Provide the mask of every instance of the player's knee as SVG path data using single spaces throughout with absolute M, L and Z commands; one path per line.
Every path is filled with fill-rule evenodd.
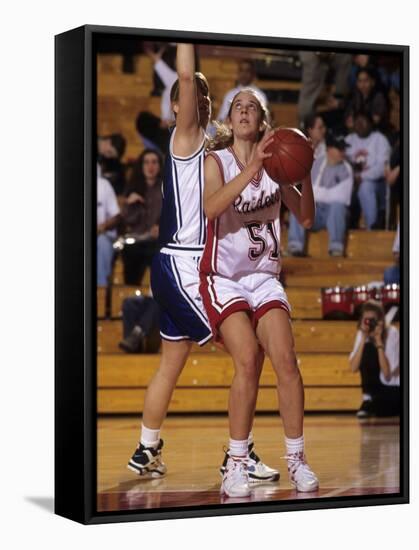
M 291 381 L 300 376 L 300 372 L 299 371 L 295 354 L 293 350 L 285 350 L 276 354 L 275 358 L 271 359 L 276 373 L 278 378 L 280 382 L 287 382 Z
M 259 364 L 259 356 L 257 346 L 245 345 L 240 351 L 235 358 L 236 374 L 245 378 L 249 381 L 257 381 L 259 378 L 261 370 Z
M 172 363 L 162 363 L 156 373 L 156 376 L 165 381 L 166 384 L 176 384 L 177 381 L 183 369 L 183 365 Z

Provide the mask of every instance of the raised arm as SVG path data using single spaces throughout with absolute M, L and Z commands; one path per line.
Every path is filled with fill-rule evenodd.
M 175 107 L 176 119 L 176 131 L 174 139 L 174 154 L 180 156 L 188 156 L 195 152 L 203 138 L 203 130 L 200 128 L 196 85 L 195 76 L 195 66 L 194 49 L 192 44 L 177 44 L 177 60 L 176 60 L 179 83 L 179 98 Z

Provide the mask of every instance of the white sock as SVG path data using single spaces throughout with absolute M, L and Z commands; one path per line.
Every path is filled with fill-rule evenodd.
M 248 439 L 248 446 L 252 445 L 253 443 L 254 445 L 254 440 L 252 430 L 249 434 Z
M 230 438 L 229 443 L 229 452 L 230 456 L 235 457 L 246 457 L 248 452 L 248 441 L 247 439 L 243 440 L 235 440 Z
M 160 429 L 150 429 L 145 426 L 141 423 L 141 433 L 140 442 L 146 447 L 157 447 L 160 439 Z
M 287 451 L 287 455 L 291 455 L 297 453 L 304 452 L 304 435 L 301 436 L 301 437 L 294 439 L 289 438 L 285 437 L 285 442 Z

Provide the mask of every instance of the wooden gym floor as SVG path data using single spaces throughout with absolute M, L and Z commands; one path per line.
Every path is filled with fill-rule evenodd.
M 218 469 L 224 457 L 223 446 L 228 442 L 228 421 L 226 416 L 172 416 L 166 419 L 162 433 L 164 441 L 163 459 L 169 469 L 165 479 L 143 480 L 125 467 L 135 448 L 139 433 L 140 417 L 99 417 L 98 422 L 98 485 L 97 504 L 98 512 L 109 511 L 228 504 L 234 503 L 278 501 L 315 498 L 393 494 L 399 492 L 399 423 L 397 418 L 358 420 L 354 414 L 342 415 L 306 415 L 305 425 L 306 453 L 310 464 L 320 479 L 320 489 L 313 493 L 296 493 L 288 481 L 285 460 L 280 459 L 285 454 L 282 425 L 278 415 L 257 416 L 254 423 L 255 449 L 265 463 L 280 470 L 281 476 L 279 483 L 257 485 L 248 499 L 233 499 L 220 496 L 220 478 Z

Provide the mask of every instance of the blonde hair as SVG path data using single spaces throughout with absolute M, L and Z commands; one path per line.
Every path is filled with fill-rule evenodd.
M 226 148 L 233 145 L 234 139 L 234 135 L 232 129 L 228 127 L 225 123 L 221 123 L 217 121 L 213 121 L 216 131 L 214 137 L 209 140 L 207 149 L 210 151 L 214 151 Z M 251 88 L 244 88 L 236 93 L 231 102 L 228 112 L 228 117 L 230 120 L 233 104 L 236 98 L 241 93 L 249 93 L 256 99 L 260 109 L 261 118 L 260 123 L 263 124 L 263 130 L 258 133 L 257 141 L 259 142 L 262 138 L 265 132 L 270 126 L 271 119 L 270 114 L 257 92 Z

